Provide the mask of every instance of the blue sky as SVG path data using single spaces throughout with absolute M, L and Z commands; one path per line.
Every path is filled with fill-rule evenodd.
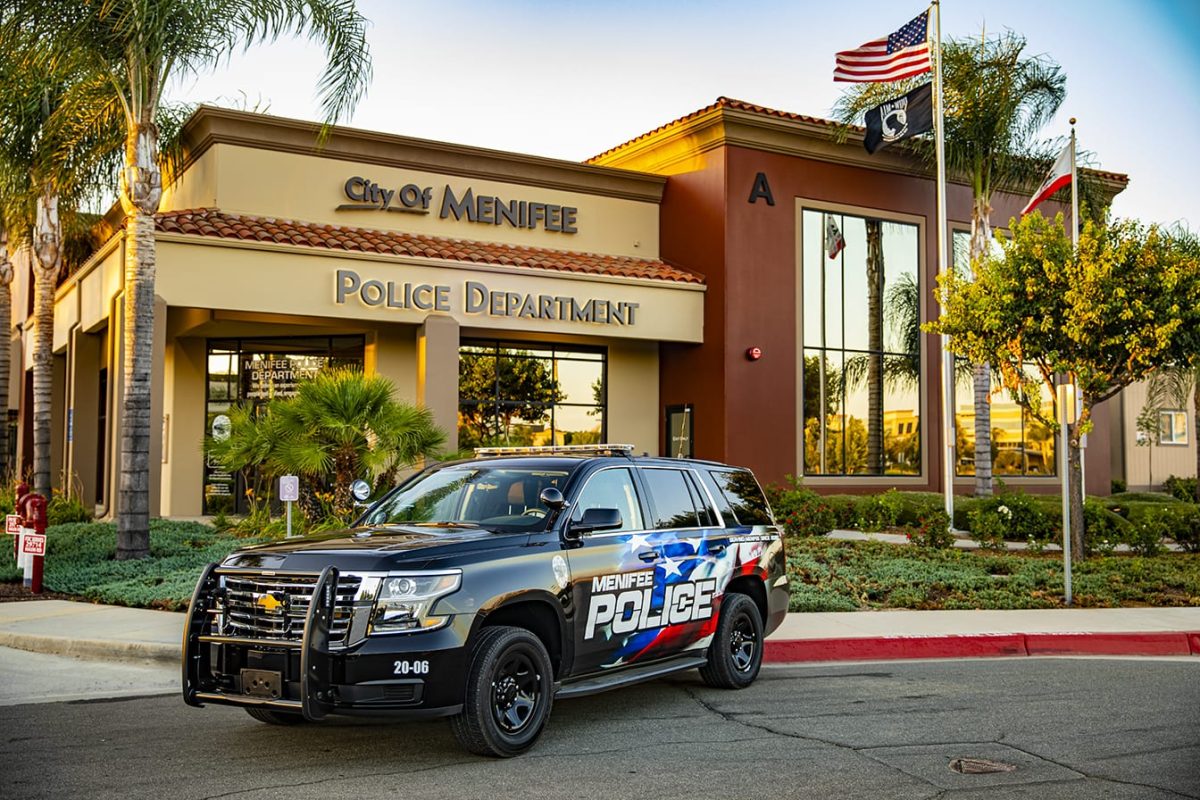
M 712 102 L 720 94 L 804 114 L 827 116 L 840 90 L 831 79 L 834 53 L 891 31 L 922 10 L 922 5 L 876 0 L 839 2 L 672 0 L 608 0 L 604 2 L 441 0 L 360 0 L 360 8 L 371 20 L 374 84 L 347 124 L 381 131 L 579 160 Z M 1200 228 L 1200 164 L 1195 139 L 1200 136 L 1200 0 L 1060 0 L 1056 3 L 1034 0 L 944 0 L 943 36 L 978 36 L 981 30 L 1013 29 L 1029 38 L 1029 53 L 1047 53 L 1064 66 L 1069 96 L 1045 136 L 1066 135 L 1068 117 L 1077 116 L 1079 142 L 1101 168 L 1130 174 L 1131 183 L 1114 205 L 1117 215 Z M 311 119 L 319 115 L 314 89 L 323 62 L 320 50 L 302 41 L 283 41 L 235 57 L 214 72 L 181 81 L 171 89 L 171 99 L 259 105 L 274 114 Z

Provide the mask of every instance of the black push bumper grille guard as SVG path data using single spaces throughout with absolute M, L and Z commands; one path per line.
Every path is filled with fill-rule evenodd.
M 301 713 L 308 720 L 322 719 L 332 708 L 332 668 L 331 633 L 337 598 L 338 569 L 327 566 L 318 577 L 306 611 L 303 635 L 299 641 L 286 639 L 264 639 L 203 633 L 210 620 L 213 600 L 222 575 L 262 574 L 260 570 L 227 569 L 211 563 L 202 574 L 189 605 L 184 631 L 182 651 L 182 686 L 185 703 L 201 707 L 205 701 L 247 706 L 254 706 Z M 273 648 L 288 651 L 300 650 L 300 700 L 252 697 L 206 690 L 202 674 L 206 661 L 201 648 L 211 644 L 241 645 L 258 648 Z M 283 577 L 290 575 L 311 577 L 311 573 L 277 570 L 273 575 Z

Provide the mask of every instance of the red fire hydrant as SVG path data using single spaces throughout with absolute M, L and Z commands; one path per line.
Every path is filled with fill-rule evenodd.
M 46 548 L 47 501 L 41 495 L 30 493 L 28 485 L 20 482 L 16 488 L 16 501 L 14 511 L 19 520 L 19 532 L 14 538 L 14 556 L 24 575 L 24 584 L 32 593 L 37 594 L 42 591 L 43 564 Z

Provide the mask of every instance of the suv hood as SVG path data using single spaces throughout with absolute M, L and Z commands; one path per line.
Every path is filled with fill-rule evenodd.
M 257 545 L 236 552 L 222 562 L 224 566 L 318 571 L 331 564 L 343 571 L 395 569 L 400 566 L 415 567 L 427 561 L 453 554 L 483 551 L 513 546 L 515 540 L 525 541 L 530 533 L 496 533 L 479 528 L 459 529 L 391 525 L 361 527 Z

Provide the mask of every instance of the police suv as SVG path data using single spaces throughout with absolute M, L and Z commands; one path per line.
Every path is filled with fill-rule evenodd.
M 205 569 L 190 604 L 183 643 L 183 692 L 185 703 L 238 705 L 263 723 L 290 724 L 318 720 L 330 714 L 389 714 L 406 718 L 448 717 L 460 744 L 479 755 L 512 756 L 527 750 L 538 739 L 556 699 L 584 695 L 695 668 L 709 685 L 733 689 L 749 686 L 761 668 L 764 637 L 782 622 L 789 602 L 783 543 L 759 484 L 748 470 L 706 461 L 634 457 L 630 445 L 481 449 L 473 460 L 440 464 L 421 472 L 367 508 L 351 529 L 246 548 Z

